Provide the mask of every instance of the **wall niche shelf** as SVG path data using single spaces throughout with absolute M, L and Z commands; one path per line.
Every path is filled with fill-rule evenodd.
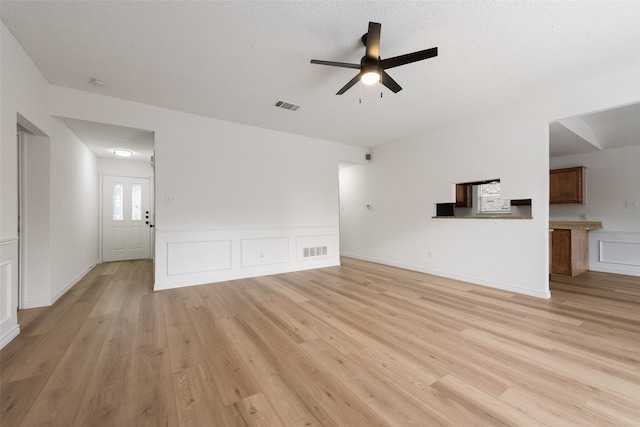
M 475 216 L 432 216 L 431 219 L 489 219 L 512 220 L 530 220 L 534 218 L 531 216 L 526 216 L 504 215 L 479 215 Z
M 515 199 L 501 198 L 500 178 L 486 180 L 453 184 L 453 195 L 455 199 L 451 202 L 435 204 L 435 215 L 431 218 L 476 219 L 508 219 L 525 220 L 532 219 L 532 202 L 531 198 Z

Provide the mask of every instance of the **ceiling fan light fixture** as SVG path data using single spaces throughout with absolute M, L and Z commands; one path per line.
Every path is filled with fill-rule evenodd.
M 361 78 L 361 82 L 366 85 L 372 85 L 380 81 L 380 73 L 377 71 L 370 71 L 365 73 L 364 73 Z
M 369 22 L 368 32 L 361 39 L 366 48 L 365 53 L 359 64 L 320 60 L 312 59 L 310 63 L 315 64 L 346 68 L 359 69 L 360 72 L 338 91 L 335 95 L 341 95 L 359 82 L 368 85 L 372 85 L 379 82 L 394 93 L 401 91 L 402 87 L 386 73 L 386 70 L 396 67 L 427 59 L 432 58 L 438 55 L 438 51 L 437 47 L 414 52 L 385 59 L 381 59 L 380 54 L 380 43 L 381 23 Z

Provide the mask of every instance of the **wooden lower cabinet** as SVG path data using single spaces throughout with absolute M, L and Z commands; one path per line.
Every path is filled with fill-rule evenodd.
M 588 230 L 572 229 L 554 229 L 551 233 L 551 273 L 570 276 L 576 276 L 588 270 L 589 266 L 588 239 Z
M 472 207 L 472 185 L 468 184 L 456 184 L 456 200 L 455 207 L 464 208 Z

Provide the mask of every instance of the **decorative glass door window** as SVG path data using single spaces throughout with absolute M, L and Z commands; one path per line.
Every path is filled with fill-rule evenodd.
M 131 221 L 142 221 L 142 184 L 132 184 L 131 191 L 132 202 Z
M 113 221 L 124 221 L 124 187 L 122 183 L 113 183 L 112 200 L 113 209 L 112 218 Z

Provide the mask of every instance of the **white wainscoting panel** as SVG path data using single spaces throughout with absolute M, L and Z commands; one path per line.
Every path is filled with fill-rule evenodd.
M 215 240 L 211 241 L 171 242 L 167 244 L 167 275 L 171 276 L 213 271 L 231 268 L 231 240 Z
M 265 238 L 241 239 L 241 264 L 243 268 L 262 265 L 285 263 L 289 262 L 289 237 L 276 237 L 274 238 Z
M 0 279 L 0 350 L 14 338 L 19 334 L 20 330 L 17 320 L 17 310 L 18 300 L 17 296 L 18 282 L 17 278 L 18 252 L 18 236 L 8 238 L 0 239 Z
M 589 233 L 589 246 L 590 270 L 620 274 L 640 276 L 640 232 L 620 231 L 594 230 Z
M 12 318 L 12 297 L 11 286 L 12 266 L 11 262 L 7 261 L 0 264 L 0 323 L 3 323 Z
M 339 250 L 336 243 L 339 239 L 339 227 L 310 227 L 288 228 L 176 230 L 155 229 L 156 254 L 154 290 L 158 290 L 218 282 L 252 277 L 340 265 Z M 314 256 L 303 257 L 303 248 L 313 248 Z
M 600 262 L 620 264 L 632 266 L 640 266 L 640 243 L 636 242 L 626 242 L 614 241 L 600 240 Z

